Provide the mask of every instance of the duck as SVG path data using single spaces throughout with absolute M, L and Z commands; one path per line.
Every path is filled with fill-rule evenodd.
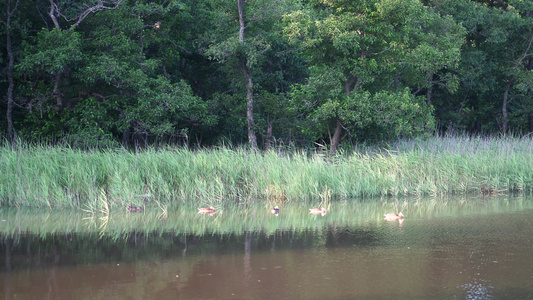
M 384 214 L 385 218 L 385 220 L 390 221 L 403 220 L 404 216 L 402 212 L 397 213 L 399 214 L 392 213 Z
M 280 210 L 278 206 L 275 206 L 271 211 L 271 213 L 277 216 L 279 215 Z
M 326 210 L 323 206 L 322 208 L 310 208 L 309 210 L 310 214 L 319 214 L 323 216 L 326 214 Z
M 128 211 L 131 212 L 143 212 L 143 207 L 141 206 L 135 206 L 131 205 L 133 206 L 128 206 Z
M 207 214 L 214 215 L 215 213 L 215 208 L 212 206 L 208 207 L 210 208 L 198 208 L 198 214 Z

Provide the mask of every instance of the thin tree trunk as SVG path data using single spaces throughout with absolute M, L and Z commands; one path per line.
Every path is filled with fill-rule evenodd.
M 330 157 L 335 155 L 341 140 L 341 135 L 343 128 L 341 121 L 337 116 L 336 120 L 336 124 L 334 133 L 332 138 L 330 135 L 330 142 L 331 146 L 330 151 Z M 345 83 L 345 92 L 348 97 L 353 92 L 357 91 L 361 82 L 360 79 L 351 75 Z
M 7 29 L 6 38 L 6 48 L 9 60 L 8 64 L 7 73 L 8 80 L 7 99 L 7 113 L 6 113 L 8 129 L 8 140 L 12 148 L 15 142 L 15 132 L 12 117 L 14 102 L 13 96 L 14 86 L 13 72 L 14 64 L 14 57 L 12 49 L 12 44 L 10 31 L 10 16 L 8 12 L 8 18 L 7 22 L 9 25 Z
M 254 117 L 254 111 L 253 82 L 251 73 L 247 65 L 246 57 L 241 57 L 241 67 L 245 81 L 246 90 L 247 94 L 247 123 L 248 139 L 250 146 L 254 149 L 258 148 L 257 144 L 257 140 L 254 129 L 255 128 Z M 240 26 L 239 33 L 239 43 L 244 44 L 245 23 L 244 20 L 244 0 L 237 0 L 239 16 L 239 22 Z
M 63 106 L 63 101 L 61 95 L 60 87 L 61 73 L 63 72 L 59 72 L 55 74 L 53 95 L 56 99 L 56 104 L 55 109 L 58 113 L 62 110 Z M 61 28 L 59 22 L 57 18 L 56 13 L 57 7 L 53 0 L 49 0 L 50 4 L 50 8 L 49 15 L 54 24 L 55 29 L 60 32 Z
M 426 93 L 427 101 L 427 105 L 430 106 L 431 106 L 432 91 L 433 83 L 432 85 L 434 74 L 432 73 L 429 77 L 429 86 Z
M 241 44 L 244 43 L 245 24 L 244 19 L 244 0 L 237 0 L 238 9 L 239 17 L 239 22 L 240 26 L 239 33 L 239 40 Z
M 337 119 L 337 121 L 334 133 L 332 138 L 331 139 L 330 144 L 331 142 L 330 156 L 334 156 L 335 155 L 341 140 L 342 125 L 340 121 L 340 120 Z
M 247 98 L 247 122 L 248 138 L 250 146 L 254 149 L 258 148 L 257 144 L 257 140 L 254 129 L 255 128 L 254 117 L 254 104 L 253 89 L 253 85 L 252 78 L 250 74 L 245 61 L 242 61 L 242 69 L 246 84 Z
M 131 138 L 131 128 L 128 126 L 124 132 L 123 131 L 121 143 L 123 147 L 127 149 L 129 146 L 129 142 Z
M 507 134 L 507 128 L 509 120 L 508 119 L 508 112 L 507 108 L 509 100 L 508 98 L 509 96 L 509 92 L 512 84 L 514 80 L 514 75 L 515 74 L 511 75 L 506 86 L 503 99 L 502 108 L 502 124 L 501 129 L 503 134 Z
M 271 149 L 273 137 L 273 132 L 272 134 L 273 128 L 273 123 L 268 116 L 267 121 L 267 135 L 266 140 L 264 145 L 264 149 L 265 151 L 269 151 Z
M 7 77 L 8 81 L 7 98 L 7 108 L 6 115 L 8 131 L 8 135 L 7 137 L 11 147 L 13 147 L 16 140 L 16 135 L 13 123 L 12 114 L 13 114 L 14 100 L 13 96 L 14 88 L 14 80 L 13 76 L 14 62 L 14 56 L 12 47 L 11 32 L 11 17 L 17 8 L 18 4 L 18 0 L 17 0 L 15 4 L 13 9 L 11 11 L 11 1 L 8 1 L 6 8 L 6 18 L 5 22 L 1 22 L 6 26 L 6 50 L 8 57 L 8 64 L 6 72 Z
M 53 95 L 56 99 L 56 105 L 55 107 L 56 111 L 60 112 L 63 108 L 63 101 L 60 88 L 60 84 L 62 73 L 63 72 L 59 72 L 55 74 Z
M 59 32 L 60 28 L 60 25 L 57 19 L 56 15 L 56 11 L 57 7 L 53 0 L 49 0 L 50 4 L 50 10 L 49 15 L 54 24 L 54 26 Z
M 528 118 L 529 130 L 529 132 L 533 132 L 533 116 L 530 115 Z M 530 60 L 528 65 L 527 66 L 527 70 L 529 71 L 533 70 L 533 59 L 531 60 Z M 527 14 L 531 14 L 527 16 L 533 18 L 533 12 Z M 530 94 L 532 92 L 530 88 L 529 90 L 528 90 Z
M 10 31 L 8 28 L 6 36 L 7 50 L 9 59 L 7 71 L 8 82 L 7 97 L 7 114 L 8 136 L 8 140 L 11 146 L 13 146 L 16 139 L 14 127 L 12 117 L 14 102 L 13 94 L 14 88 L 13 69 L 14 65 L 14 58 L 12 50 L 12 43 L 11 38 Z

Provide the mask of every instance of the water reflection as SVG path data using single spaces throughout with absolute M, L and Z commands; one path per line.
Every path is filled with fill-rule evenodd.
M 467 283 L 459 287 L 460 288 L 464 289 L 465 293 L 465 299 L 481 300 L 490 299 L 494 299 L 493 290 L 493 286 L 489 285 L 491 284 L 483 281 L 486 281 L 482 279 L 479 281 L 474 279 L 472 283 Z
M 246 231 L 263 231 L 270 234 L 280 229 L 321 228 L 332 223 L 358 226 L 362 224 L 382 222 L 384 214 L 388 214 L 392 211 L 401 211 L 406 214 L 405 219 L 410 220 L 443 218 L 512 211 L 518 211 L 532 207 L 530 200 L 524 200 L 524 197 L 491 197 L 487 198 L 415 199 L 382 199 L 363 201 L 346 201 L 330 202 L 327 213 L 325 209 L 317 208 L 311 211 L 303 204 L 286 204 L 276 210 L 270 206 L 266 207 L 260 204 L 250 204 L 245 207 L 235 205 L 201 208 L 183 206 L 172 209 L 165 206 L 162 212 L 161 205 L 146 206 L 142 213 L 131 213 L 122 209 L 112 209 L 105 213 L 87 213 L 74 210 L 31 210 L 3 209 L 0 213 L 0 218 L 6 222 L 0 222 L 0 233 L 11 234 L 22 232 L 41 234 L 59 232 L 96 232 L 117 237 L 132 230 L 149 232 L 156 231 L 162 232 L 189 233 L 199 235 L 207 233 L 242 233 Z M 393 220 L 403 220 L 397 214 Z M 206 218 L 200 214 L 206 214 L 213 218 Z M 313 212 L 317 214 L 320 218 L 314 217 Z
M 211 216 L 212 216 L 216 213 L 216 209 L 212 206 L 211 206 L 207 208 L 198 208 L 198 214 L 207 214 Z
M 322 208 L 313 208 L 309 209 L 309 213 L 314 215 L 318 215 L 325 216 L 326 214 L 326 210 L 323 206 Z
M 279 216 L 272 215 L 271 207 L 256 206 L 246 210 L 217 209 L 215 216 L 198 215 L 195 208 L 168 212 L 168 219 L 161 220 L 147 208 L 142 214 L 111 213 L 103 230 L 98 219 L 88 220 L 73 213 L 63 217 L 44 210 L 25 214 L 15 210 L 4 214 L 0 229 L 0 279 L 3 283 L 5 299 L 24 298 L 108 299 L 113 298 L 142 299 L 424 299 L 510 299 L 525 299 L 533 297 L 533 261 L 529 242 L 533 233 L 531 200 L 505 200 L 499 203 L 490 198 L 486 201 L 448 201 L 440 206 L 431 201 L 332 203 L 325 216 L 309 214 L 307 207 L 285 206 Z M 383 214 L 399 207 L 405 214 L 405 222 L 383 220 Z M 42 226 L 40 232 L 31 225 L 32 218 Z
M 272 214 L 276 216 L 279 216 L 280 210 L 279 206 L 275 206 L 271 211 Z

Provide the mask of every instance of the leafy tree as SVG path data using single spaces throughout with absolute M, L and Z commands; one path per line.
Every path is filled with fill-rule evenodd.
M 91 14 L 107 9 L 116 9 L 123 0 L 105 0 L 76 2 L 56 0 L 49 0 L 49 10 L 47 14 L 53 24 L 53 29 L 43 29 L 36 37 L 35 47 L 28 45 L 27 50 L 28 54 L 25 58 L 20 68 L 24 72 L 35 70 L 50 74 L 54 79 L 53 95 L 56 99 L 56 110 L 62 110 L 64 105 L 62 93 L 60 87 L 62 74 L 72 65 L 81 60 L 79 35 L 73 31 L 86 18 Z
M 261 1 L 245 2 L 241 0 L 237 0 L 236 6 L 227 1 L 221 1 L 217 4 L 220 11 L 217 27 L 210 34 L 212 42 L 206 53 L 209 57 L 227 66 L 229 71 L 240 70 L 246 93 L 246 113 L 248 142 L 252 148 L 258 148 L 254 110 L 255 99 L 254 76 L 254 69 L 259 68 L 265 59 L 265 53 L 271 49 L 276 22 L 280 21 L 283 13 L 289 11 L 293 4 L 291 0 Z
M 6 118 L 7 122 L 7 136 L 9 143 L 13 146 L 16 136 L 15 130 L 13 124 L 13 118 L 14 96 L 13 96 L 15 85 L 13 72 L 15 59 L 14 60 L 13 40 L 12 42 L 13 21 L 14 15 L 18 8 L 19 0 L 14 1 L 7 0 L 5 4 L 5 17 L 1 18 L 0 21 L 5 27 L 6 43 L 6 52 L 8 59 L 6 70 L 6 75 L 8 83 L 7 92 L 6 96 L 7 100 Z
M 108 123 L 106 131 L 122 137 L 122 142 L 125 146 L 132 141 L 147 144 L 156 140 L 183 139 L 187 142 L 191 129 L 202 125 L 210 125 L 213 121 L 207 114 L 206 103 L 194 95 L 189 85 L 176 72 L 168 73 L 172 66 L 176 65 L 179 58 L 176 47 L 181 41 L 172 39 L 169 18 L 179 14 L 188 8 L 178 2 L 171 2 L 160 5 L 152 3 L 137 3 L 133 6 L 111 12 L 102 18 L 114 20 L 110 22 L 100 22 L 97 18 L 98 25 L 92 24 L 97 29 L 90 32 L 90 42 L 84 52 L 90 55 L 86 65 L 80 71 L 77 78 L 84 83 L 88 96 L 99 101 L 108 108 L 106 111 Z M 132 11 L 137 18 L 131 18 Z M 168 47 L 160 47 L 166 43 Z
M 432 129 L 436 122 L 441 130 L 464 130 L 471 132 L 533 131 L 533 52 L 533 2 L 523 0 L 310 0 L 240 1 L 218 0 L 66 0 L 30 1 L 4 0 L 0 17 L 0 39 L 6 42 L 0 51 L 1 90 L 6 91 L 0 110 L 7 120 L 0 125 L 0 131 L 12 141 L 16 134 L 39 140 L 71 137 L 76 141 L 98 145 L 121 142 L 126 145 L 175 141 L 213 144 L 222 138 L 237 142 L 248 142 L 253 148 L 329 139 L 332 155 L 343 140 L 376 140 L 413 136 Z
M 531 17 L 528 18 L 528 1 L 505 1 L 497 2 L 461 0 L 434 0 L 429 3 L 439 14 L 451 16 L 467 29 L 466 43 L 462 46 L 460 63 L 452 70 L 459 80 L 458 93 L 452 94 L 444 90 L 437 91 L 436 113 L 444 129 L 456 129 L 477 132 L 507 132 L 511 123 L 515 129 L 527 128 L 531 118 L 530 97 L 527 92 L 531 84 L 527 74 L 531 59 Z M 533 130 L 530 126 L 529 131 Z
M 508 132 L 508 125 L 510 120 L 509 111 L 509 106 L 513 101 L 522 103 L 518 106 L 524 110 L 520 113 L 526 116 L 527 123 L 533 125 L 533 112 L 529 107 L 533 97 L 530 92 L 533 86 L 532 65 L 533 67 L 533 3 L 529 1 L 516 1 L 510 1 L 511 6 L 509 6 L 506 11 L 499 15 L 501 29 L 505 34 L 506 38 L 505 45 L 500 53 L 503 57 L 498 60 L 501 71 L 507 78 L 503 95 L 502 104 L 501 130 L 504 134 Z M 533 127 L 529 127 L 529 131 L 533 132 Z
M 66 134 L 80 141 L 92 141 L 99 144 L 120 138 L 124 144 L 183 139 L 187 141 L 190 129 L 214 123 L 207 113 L 206 103 L 194 95 L 188 84 L 183 81 L 175 67 L 179 64 L 179 51 L 181 41 L 172 34 L 172 19 L 179 15 L 187 17 L 187 6 L 178 1 L 162 2 L 129 2 L 113 1 L 116 5 L 110 10 L 98 0 L 91 6 L 84 6 L 78 3 L 55 3 L 56 18 L 50 23 L 75 24 L 67 29 L 58 29 L 55 24 L 51 30 L 42 29 L 26 45 L 26 55 L 17 68 L 27 79 L 26 94 L 32 98 L 33 107 L 41 107 L 27 119 L 35 125 L 32 133 L 35 137 L 58 136 Z M 74 12 L 94 12 L 100 8 L 105 10 L 89 18 Z M 50 110 L 47 104 L 53 97 L 57 102 Z
M 43 2 L 36 3 L 36 7 L 44 25 L 36 34 L 25 41 L 23 58 L 16 66 L 19 76 L 28 84 L 21 88 L 21 97 L 27 98 L 26 102 L 29 109 L 37 114 L 30 114 L 30 118 L 38 116 L 35 120 L 40 118 L 44 115 L 52 121 L 40 126 L 41 131 L 31 132 L 41 137 L 41 133 L 46 132 L 51 135 L 59 136 L 64 129 L 61 124 L 61 120 L 63 109 L 71 106 L 70 100 L 73 96 L 74 89 L 70 89 L 70 76 L 84 59 L 81 48 L 82 44 L 80 33 L 76 32 L 77 27 L 88 17 L 99 11 L 116 9 L 123 0 L 106 0 L 74 2 L 70 1 L 50 0 L 47 6 L 41 6 Z M 51 98 L 55 99 L 55 104 L 51 108 L 48 102 Z M 32 18 L 32 27 L 36 27 L 38 19 Z
M 430 108 L 420 109 L 420 103 L 413 97 L 407 97 L 403 88 L 427 85 L 429 76 L 439 70 L 453 64 L 459 57 L 459 49 L 464 30 L 449 18 L 443 18 L 425 7 L 417 0 L 402 1 L 392 0 L 375 1 L 371 0 L 359 1 L 355 3 L 339 0 L 312 1 L 308 9 L 295 11 L 287 16 L 285 32 L 287 38 L 303 49 L 310 64 L 310 77 L 305 85 L 301 85 L 294 95 L 312 124 L 317 137 L 327 131 L 331 144 L 331 155 L 335 154 L 342 138 L 343 131 L 353 135 L 359 134 L 366 129 L 367 124 L 403 123 L 412 127 L 404 131 L 404 136 L 409 136 L 433 128 L 433 119 Z M 407 118 L 403 121 L 391 121 L 390 114 L 380 114 L 380 110 L 370 109 L 384 104 L 382 99 L 413 106 L 406 110 L 418 112 L 420 116 Z M 397 109 L 396 119 L 402 119 L 402 109 Z M 414 76 L 415 72 L 426 76 Z

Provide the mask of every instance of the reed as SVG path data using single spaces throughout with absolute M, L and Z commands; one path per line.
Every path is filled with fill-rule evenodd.
M 324 151 L 312 151 L 296 150 L 292 152 L 274 151 L 260 152 L 224 147 L 194 151 L 181 148 L 151 149 L 135 153 L 120 149 L 110 149 L 98 151 L 83 151 L 67 147 L 37 146 L 24 146 L 12 151 L 8 146 L 0 147 L 0 206 L 65 207 L 100 209 L 105 202 L 109 210 L 135 205 L 152 205 L 164 212 L 170 207 L 186 204 L 222 206 L 230 204 L 241 205 L 256 201 L 263 201 L 269 205 L 302 201 L 327 206 L 332 199 L 413 195 L 418 196 L 433 196 L 476 193 L 483 194 L 529 192 L 533 187 L 533 141 L 531 137 L 521 138 L 514 137 L 488 138 L 462 136 L 451 136 L 420 140 L 400 141 L 385 148 L 361 147 L 351 153 L 343 153 L 335 157 L 328 157 Z

